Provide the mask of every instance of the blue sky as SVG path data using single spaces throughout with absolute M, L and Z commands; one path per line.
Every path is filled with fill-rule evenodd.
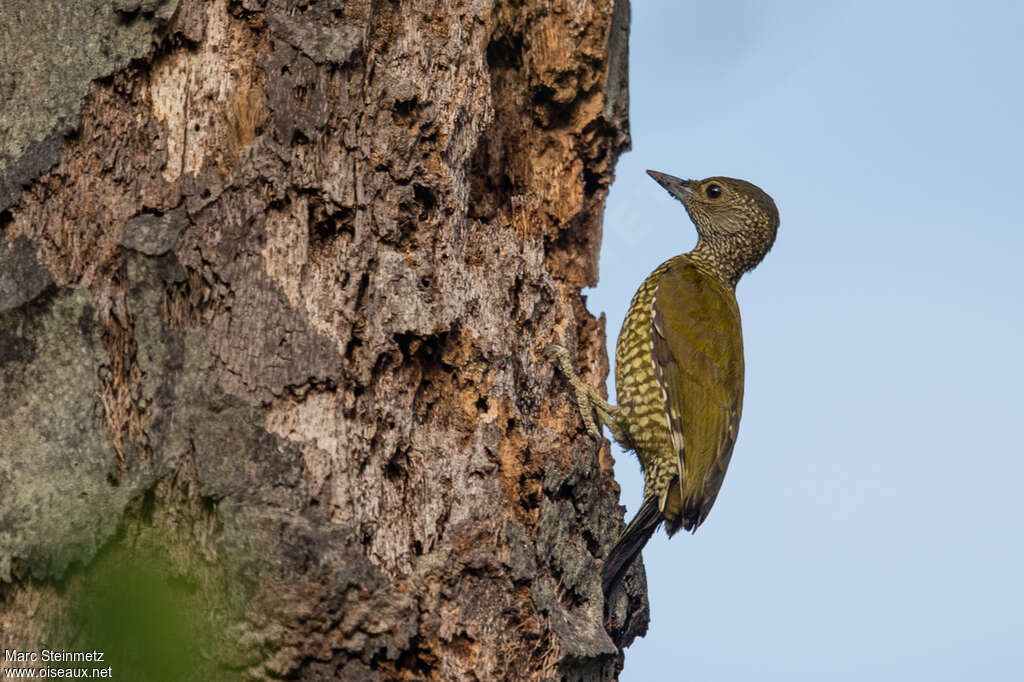
M 642 172 L 649 168 L 684 177 L 726 175 L 750 179 L 774 196 L 783 220 L 774 250 L 739 286 L 747 359 L 747 390 L 740 436 L 725 484 L 711 515 L 695 536 L 657 534 L 644 552 L 652 606 L 650 633 L 627 650 L 623 680 L 1018 680 L 1024 667 L 1024 451 L 1021 439 L 1024 331 L 1024 190 L 1024 47 L 1024 5 L 1008 2 L 694 2 L 633 0 L 630 85 L 633 150 L 620 159 L 606 211 L 599 286 L 587 292 L 590 310 L 607 313 L 610 354 L 633 290 L 666 255 L 691 249 L 696 235 L 682 207 Z M 635 457 L 616 450 L 616 473 L 630 517 L 640 504 L 642 483 Z

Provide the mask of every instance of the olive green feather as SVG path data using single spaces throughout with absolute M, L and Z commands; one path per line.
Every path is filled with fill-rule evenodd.
M 654 300 L 652 343 L 656 376 L 667 397 L 666 407 L 672 431 L 681 431 L 683 445 L 673 452 L 681 476 L 672 485 L 683 483 L 680 506 L 663 509 L 671 534 L 681 526 L 689 530 L 695 529 L 706 517 L 717 495 L 721 480 L 709 480 L 713 471 L 725 469 L 730 458 L 741 413 L 743 390 L 743 351 L 739 311 L 733 292 L 703 272 L 686 255 L 675 258 L 661 277 Z

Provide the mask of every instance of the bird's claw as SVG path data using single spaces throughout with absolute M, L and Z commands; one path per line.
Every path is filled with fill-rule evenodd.
M 544 352 L 548 357 L 553 359 L 564 353 L 568 353 L 567 349 L 562 346 L 555 344 L 549 344 L 544 348 Z
M 544 352 L 552 362 L 556 362 L 574 389 L 576 402 L 587 432 L 594 440 L 602 440 L 602 435 L 594 419 L 593 407 L 585 389 L 573 367 L 569 351 L 565 347 L 555 344 L 549 344 L 544 348 Z

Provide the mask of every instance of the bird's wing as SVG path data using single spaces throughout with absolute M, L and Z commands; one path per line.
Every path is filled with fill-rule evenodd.
M 742 406 L 744 365 L 739 310 L 732 292 L 702 272 L 690 262 L 682 260 L 663 274 L 655 294 L 652 338 L 657 380 L 664 391 L 672 439 L 678 458 L 685 526 L 698 525 L 706 516 L 718 492 L 735 443 Z

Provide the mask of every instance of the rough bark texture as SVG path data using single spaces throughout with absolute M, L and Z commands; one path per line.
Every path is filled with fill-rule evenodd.
M 589 316 L 579 291 L 596 282 L 602 208 L 617 156 L 628 145 L 626 88 L 627 0 L 575 2 L 324 0 L 13 0 L 0 12 L 0 270 L 0 648 L 110 648 L 114 675 L 127 680 L 158 660 L 170 679 L 611 679 L 622 666 L 621 649 L 646 628 L 647 608 L 642 574 L 606 610 L 600 593 L 598 563 L 623 526 L 607 451 L 586 438 L 567 389 L 541 352 L 552 341 L 576 349 L 584 378 L 599 385 L 607 373 L 603 322 Z M 158 614 L 164 641 L 191 648 L 187 659 L 147 648 L 145 611 Z

